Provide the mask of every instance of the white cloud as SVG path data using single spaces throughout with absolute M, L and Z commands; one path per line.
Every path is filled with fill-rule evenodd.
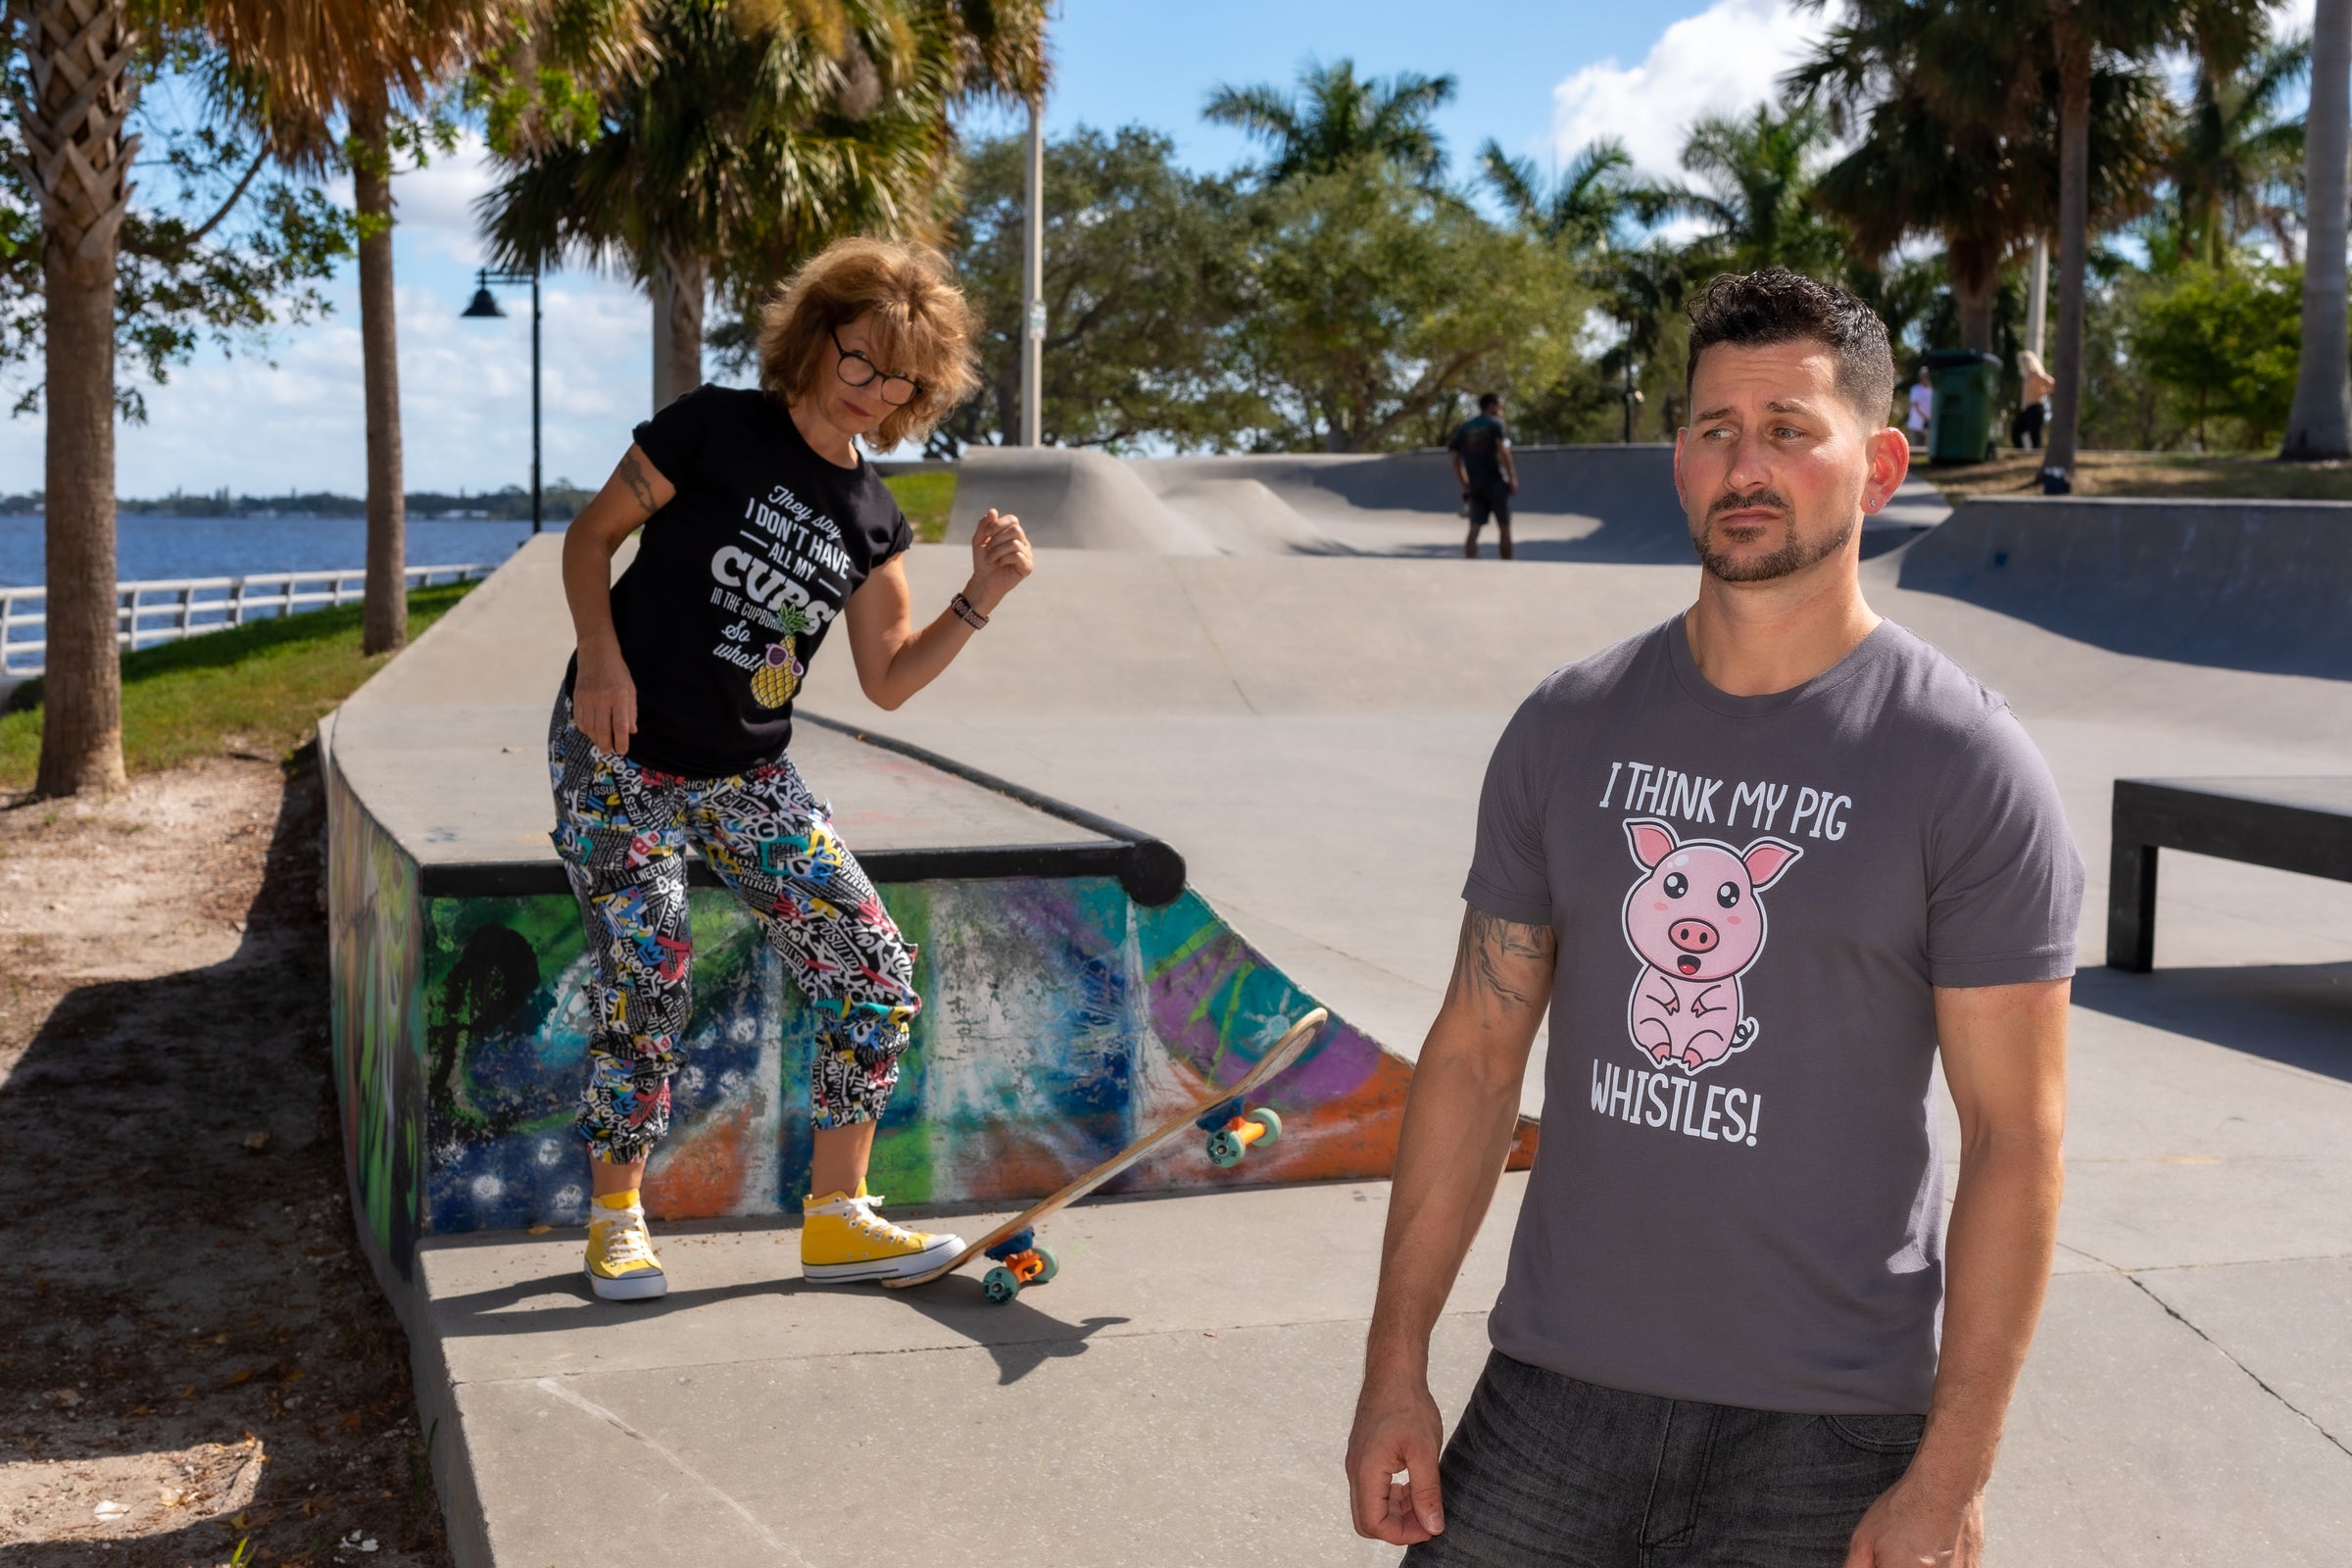
M 1719 0 L 1706 11 L 1669 25 L 1639 66 L 1623 67 L 1613 57 L 1578 71 L 1554 87 L 1552 149 L 1563 168 L 1585 145 L 1602 136 L 1621 139 L 1642 174 L 1653 177 L 1680 177 L 1680 152 L 1690 123 L 1707 114 L 1740 112 L 1778 94 L 1780 77 L 1794 65 L 1829 24 L 1822 11 L 1801 11 L 1788 0 Z

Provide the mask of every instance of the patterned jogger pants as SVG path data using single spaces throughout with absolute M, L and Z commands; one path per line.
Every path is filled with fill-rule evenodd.
M 551 835 L 580 904 L 593 974 L 586 989 L 593 1018 L 589 1072 L 576 1124 L 596 1158 L 624 1164 L 644 1156 L 668 1129 L 671 1079 L 685 1060 L 679 1041 L 689 1017 L 691 948 L 684 851 L 689 842 L 745 906 L 823 1021 L 811 1087 L 814 1125 L 824 1130 L 875 1119 L 889 1100 L 920 1001 L 913 985 L 914 957 L 858 864 L 832 831 L 828 809 L 813 799 L 789 759 L 725 778 L 696 779 L 662 773 L 597 748 L 571 722 L 568 696 L 560 698 L 550 727 L 549 760 L 558 826 Z

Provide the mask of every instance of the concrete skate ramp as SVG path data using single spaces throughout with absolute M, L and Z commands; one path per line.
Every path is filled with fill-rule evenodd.
M 1248 456 L 1158 460 L 1150 466 L 1167 504 L 1197 514 L 1216 504 L 1218 486 L 1252 482 L 1296 516 L 1285 537 L 1319 538 L 1348 553 L 1445 557 L 1460 549 L 1459 492 L 1445 451 L 1424 450 L 1395 454 Z M 1690 558 L 1687 530 L 1672 485 L 1672 447 L 1647 445 L 1515 448 L 1521 489 L 1514 502 L 1514 530 L 1523 559 L 1603 562 L 1679 562 Z
M 1196 555 L 1223 554 L 1214 539 L 1194 520 L 1167 508 L 1137 468 L 1118 459 L 1087 450 L 972 447 L 966 450 L 959 474 L 956 517 L 948 536 L 952 543 L 968 543 L 981 513 L 989 507 L 1020 516 L 1033 542 L 1041 547 Z
M 2266 673 L 2352 679 L 2352 502 L 1998 498 L 1971 500 L 1903 555 L 1898 583 L 1907 591 L 1947 596 L 2116 653 Z
M 951 542 L 966 542 L 981 511 L 990 506 L 1019 514 L 1040 547 L 1180 555 L 1367 555 L 1442 559 L 1459 556 L 1464 531 L 1458 490 L 1445 451 L 1357 455 L 1253 455 L 1120 459 L 1086 450 L 972 448 L 964 459 Z M 1671 444 L 1538 446 L 1514 449 L 1522 487 L 1514 503 L 1514 541 L 1521 561 L 1680 564 L 1691 559 L 1687 526 L 1673 484 Z M 1866 555 L 1889 547 L 1941 518 L 1946 509 L 1931 486 L 1914 478 L 1883 517 L 1871 519 Z

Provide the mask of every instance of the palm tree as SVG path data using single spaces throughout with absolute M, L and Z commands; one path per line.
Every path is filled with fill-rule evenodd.
M 1711 232 L 1692 249 L 1693 262 L 1743 272 L 1777 265 L 1820 276 L 1835 276 L 1841 269 L 1845 247 L 1841 236 L 1821 220 L 1812 202 L 1816 162 L 1827 146 L 1828 119 L 1822 111 L 1800 103 L 1782 109 L 1763 103 L 1745 117 L 1705 117 L 1693 123 L 1685 144 L 1681 163 L 1703 183 L 1660 193 L 1662 207 L 1707 222 Z
M 2279 103 L 2310 68 L 2310 40 L 2292 36 L 2264 44 L 2236 71 L 2228 70 L 2224 61 L 2201 56 L 2196 70 L 2193 100 L 2179 117 L 2165 150 L 2164 172 L 2173 188 L 2175 237 L 2180 257 L 2221 270 L 2231 265 L 2241 235 L 2261 225 L 2284 234 L 2286 208 L 2275 195 L 2302 161 L 2304 129 L 2301 121 L 2278 116 Z
M 399 402 L 393 250 L 394 203 L 391 184 L 401 114 L 502 35 L 511 0 L 180 0 L 221 50 L 229 69 L 250 78 L 274 149 L 288 166 L 317 169 L 338 158 L 351 167 L 358 222 L 358 262 L 368 485 L 367 570 L 363 611 L 363 650 L 373 655 L 399 649 L 406 641 L 404 466 Z M 339 144 L 331 128 L 339 117 L 348 134 Z
M 745 306 L 834 236 L 873 230 L 935 238 L 945 224 L 952 104 L 982 92 L 1022 98 L 1044 88 L 1043 3 L 967 7 L 945 0 L 830 0 L 793 10 L 736 0 L 650 0 L 641 14 L 651 46 L 602 93 L 601 122 L 589 133 L 518 142 L 506 152 L 507 177 L 480 203 L 485 229 L 500 265 L 554 267 L 568 253 L 627 268 L 656 300 L 657 404 L 700 384 L 706 298 L 716 284 Z
M 1860 139 L 1819 181 L 1815 199 L 1849 230 L 1857 259 L 1873 263 L 1913 238 L 1940 239 L 1964 347 L 1985 353 L 1992 348 L 1998 271 L 2010 254 L 2046 226 L 2056 204 L 2057 153 L 2045 87 L 2046 39 L 2002 0 L 1927 8 L 1897 0 L 1861 0 L 1787 79 L 1798 101 L 1822 104 L 1836 132 L 1859 120 Z M 2144 149 L 2159 131 L 2160 90 L 2152 75 L 2126 63 L 2101 62 L 2092 83 L 2092 206 L 2104 220 L 2120 217 L 2145 203 Z
M 1580 257 L 1605 252 L 1620 243 L 1620 228 L 1628 219 L 1643 220 L 1655 216 L 1656 194 L 1629 179 L 1634 163 L 1621 142 L 1611 137 L 1593 141 L 1579 151 L 1546 191 L 1531 160 L 1509 158 L 1492 138 L 1481 147 L 1479 161 L 1484 181 L 1523 224 Z
M 1272 149 L 1275 158 L 1264 172 L 1267 184 L 1278 184 L 1298 176 L 1332 172 L 1366 157 L 1397 163 L 1425 183 L 1442 176 L 1446 158 L 1442 140 L 1430 123 L 1435 111 L 1453 97 L 1456 77 L 1403 73 L 1388 78 L 1357 78 L 1352 61 L 1345 58 L 1329 68 L 1311 62 L 1301 71 L 1296 95 L 1289 95 L 1270 85 L 1217 86 L 1202 113 L 1211 122 L 1236 126 Z
M 2069 486 L 2079 441 L 2087 254 L 2090 222 L 2093 86 L 2097 55 L 2143 61 L 2167 45 L 2194 47 L 2206 62 L 2243 60 L 2263 35 L 2272 0 L 2046 0 L 2050 56 L 2057 77 L 2059 176 L 2057 311 L 2051 364 L 2054 386 L 2044 466 L 2045 480 Z
M 133 67 L 140 45 L 123 0 L 13 0 L 8 15 L 31 86 L 16 107 L 40 203 L 45 322 L 45 580 L 48 586 L 45 707 L 36 790 L 46 796 L 119 787 L 123 784 L 115 581 L 115 318 L 119 233 L 132 189 L 128 174 L 138 138 L 124 131 L 137 89 Z
M 2352 0 L 2318 0 L 2311 45 L 2312 71 L 2305 153 L 2307 228 L 2299 370 L 2280 457 L 2294 462 L 2352 458 L 2352 376 L 2348 373 L 2346 248 L 2348 146 L 2352 141 Z

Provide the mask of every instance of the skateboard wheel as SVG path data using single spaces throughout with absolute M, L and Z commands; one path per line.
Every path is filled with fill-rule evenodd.
M 1000 1304 L 1007 1303 L 1015 1298 L 1021 1289 L 1021 1282 L 1016 1274 L 1007 1268 L 1000 1266 L 990 1270 L 984 1278 L 983 1283 L 984 1292 L 991 1301 Z
M 1232 1131 L 1221 1129 L 1208 1139 L 1206 1149 L 1208 1156 L 1217 1167 L 1228 1168 L 1239 1163 L 1244 1156 L 1246 1147 Z
M 1282 1124 L 1279 1116 L 1272 1108 L 1261 1108 L 1249 1112 L 1248 1119 L 1261 1125 L 1264 1129 L 1261 1143 L 1270 1144 L 1278 1140 L 1282 1132 Z
M 1054 1278 L 1058 1270 L 1058 1261 L 1056 1255 L 1051 1248 L 1040 1246 L 1034 1249 L 1042 1264 L 1039 1271 L 1030 1283 L 1036 1285 L 1044 1285 Z

